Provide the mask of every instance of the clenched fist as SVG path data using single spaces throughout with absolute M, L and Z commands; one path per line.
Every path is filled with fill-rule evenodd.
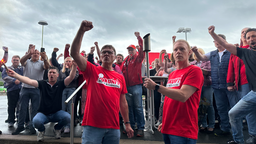
M 91 21 L 83 20 L 85 21 L 82 21 L 80 28 L 81 31 L 85 32 L 91 30 L 93 27 L 93 25 Z
M 216 26 L 211 26 L 208 28 L 208 32 L 211 34 L 214 33 L 215 27 Z

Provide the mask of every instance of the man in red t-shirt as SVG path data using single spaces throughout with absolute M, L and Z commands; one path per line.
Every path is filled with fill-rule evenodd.
M 192 144 L 196 144 L 196 140 L 198 136 L 198 115 L 197 110 L 199 106 L 200 96 L 204 78 L 202 72 L 200 68 L 189 63 L 189 57 L 192 52 L 189 45 L 187 41 L 183 40 L 179 40 L 174 43 L 173 49 L 173 53 L 176 65 L 177 70 L 173 72 L 169 75 L 168 82 L 166 87 L 157 84 L 147 77 L 145 80 L 144 86 L 151 90 L 155 90 L 162 94 L 166 96 L 164 102 L 162 124 L 160 124 L 158 130 L 162 132 L 165 143 L 180 143 L 185 144 L 187 143 Z
M 82 124 L 84 128 L 83 130 L 82 141 L 83 144 L 92 143 L 105 143 L 118 144 L 120 139 L 119 122 L 119 111 L 121 112 L 126 128 L 127 135 L 130 139 L 133 135 L 133 131 L 130 125 L 128 114 L 128 105 L 125 96 L 126 92 L 127 94 L 126 84 L 123 76 L 114 71 L 112 67 L 113 61 L 115 60 L 116 54 L 115 48 L 111 45 L 106 45 L 102 47 L 100 54 L 102 61 L 102 66 L 96 66 L 92 64 L 79 54 L 83 36 L 85 32 L 91 30 L 93 27 L 92 22 L 84 20 L 82 23 L 72 44 L 71 51 L 71 56 L 73 57 L 84 76 L 88 84 L 87 91 L 87 97 L 84 115 Z
M 122 63 L 124 59 L 124 58 L 122 54 L 117 54 L 116 59 L 116 60 L 115 64 L 119 66 L 120 68 L 121 69 L 122 69 L 121 65 L 122 67 Z

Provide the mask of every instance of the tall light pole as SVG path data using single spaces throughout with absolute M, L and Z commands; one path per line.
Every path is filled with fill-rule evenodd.
M 41 44 L 41 48 L 43 48 L 43 36 L 44 26 L 49 24 L 45 21 L 39 21 L 38 24 L 42 25 L 42 37 Z
M 190 32 L 191 32 L 191 28 L 186 28 L 182 27 L 178 29 L 177 33 L 179 33 L 184 32 L 185 34 L 185 39 L 187 42 L 187 33 Z

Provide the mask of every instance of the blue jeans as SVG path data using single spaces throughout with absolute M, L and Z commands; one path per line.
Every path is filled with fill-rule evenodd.
M 83 144 L 115 144 L 119 144 L 120 136 L 120 130 L 118 129 L 104 129 L 88 126 L 83 126 L 82 143 Z
M 126 94 L 126 99 L 128 104 L 129 110 L 129 117 L 130 123 L 132 128 L 135 129 L 135 118 L 137 121 L 137 126 L 138 130 L 144 130 L 145 121 L 144 116 L 142 104 L 142 85 L 137 85 L 133 86 L 127 87 L 128 93 L 132 94 L 131 96 L 127 96 Z
M 53 114 L 46 115 L 40 112 L 36 114 L 36 115 L 33 119 L 33 123 L 34 127 L 40 131 L 40 132 L 45 131 L 45 126 L 43 125 L 49 122 L 57 122 L 57 123 L 54 127 L 55 130 L 59 130 L 62 129 L 63 126 L 70 124 L 70 118 L 71 118 L 70 114 L 62 110 L 60 110 Z
M 244 143 L 243 134 L 243 130 L 242 119 L 246 116 L 248 124 L 249 134 L 255 136 L 256 136 L 256 132 L 255 127 L 256 123 L 255 118 L 256 120 L 256 110 L 255 112 L 256 104 L 256 92 L 252 91 L 251 91 L 241 99 L 229 112 L 229 114 L 230 122 L 233 134 L 233 139 L 237 142 L 242 144 Z
M 213 106 L 213 90 L 211 86 L 203 86 L 202 89 L 201 96 L 201 100 L 203 100 L 209 104 L 208 108 L 207 109 L 207 115 L 205 115 L 205 116 L 202 120 L 202 127 L 214 128 L 215 122 L 215 112 Z M 209 124 L 210 125 L 207 125 L 207 118 L 208 116 Z
M 228 111 L 235 105 L 238 100 L 236 91 L 229 91 L 226 89 L 214 89 L 214 95 L 219 116 L 220 116 L 220 120 L 221 130 L 225 132 L 229 132 L 231 127 L 230 126 L 229 122 Z
M 71 113 L 71 105 L 72 101 L 68 101 L 70 102 L 67 104 L 65 102 L 75 90 L 75 88 L 65 88 L 62 93 L 62 110 L 67 111 L 70 115 Z M 75 97 L 73 99 L 75 102 Z
M 167 134 L 163 134 L 163 137 L 165 144 L 196 144 L 196 141 L 198 140 L 183 137 L 172 135 Z
M 20 94 L 19 109 L 18 126 L 19 127 L 24 127 L 24 123 L 27 115 L 27 109 L 29 105 L 29 100 L 31 100 L 31 112 L 30 117 L 32 121 L 33 118 L 36 114 L 39 107 L 40 95 L 40 90 L 36 88 L 22 88 Z M 32 128 L 32 123 L 29 124 L 30 128 Z

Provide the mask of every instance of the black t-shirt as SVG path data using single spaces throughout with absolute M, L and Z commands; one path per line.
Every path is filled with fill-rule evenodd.
M 252 91 L 256 92 L 256 51 L 248 49 L 240 48 L 237 47 L 237 56 L 242 59 L 245 65 L 246 70 L 246 74 L 249 85 L 251 90 L 254 90 Z
M 38 87 L 40 90 L 41 94 L 40 105 L 38 111 L 46 115 L 52 114 L 57 112 L 58 111 L 62 109 L 62 93 L 63 91 L 66 87 L 63 80 L 61 81 L 57 81 L 52 87 L 47 81 L 41 80 L 39 80 L 38 83 Z

